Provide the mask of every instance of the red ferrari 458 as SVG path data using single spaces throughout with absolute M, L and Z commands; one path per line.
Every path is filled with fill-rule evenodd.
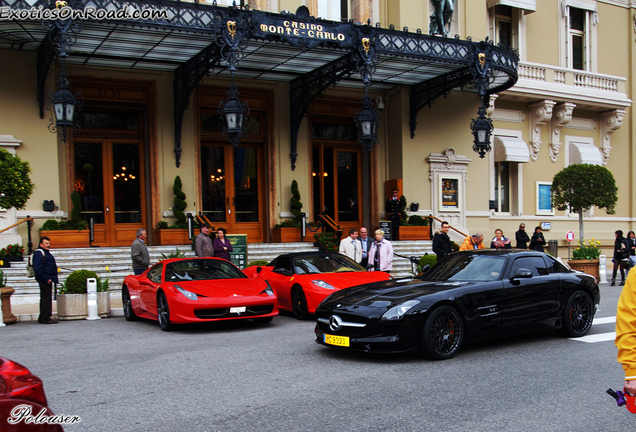
M 177 258 L 159 262 L 140 275 L 131 275 L 125 278 L 122 289 L 122 298 L 125 318 L 129 321 L 135 320 L 139 317 L 157 320 L 162 330 L 167 331 L 172 330 L 176 324 L 225 320 L 252 319 L 259 323 L 269 323 L 278 313 L 277 297 L 267 280 L 250 279 L 233 264 L 223 259 L 215 258 Z
M 312 315 L 322 300 L 338 290 L 362 284 L 392 279 L 390 275 L 384 272 L 367 272 L 362 266 L 346 256 L 338 253 L 306 252 L 304 253 L 293 253 L 280 255 L 266 266 L 252 266 L 244 270 L 247 276 L 256 280 L 265 280 L 269 282 L 277 294 L 280 309 L 291 311 L 299 319 L 305 319 Z

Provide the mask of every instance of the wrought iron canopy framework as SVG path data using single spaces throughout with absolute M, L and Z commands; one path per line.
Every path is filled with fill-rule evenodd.
M 355 53 L 360 51 L 363 37 L 369 39 L 378 55 L 374 62 L 373 79 L 368 88 L 374 90 L 384 90 L 401 85 L 411 85 L 410 106 L 411 136 L 415 132 L 417 112 L 440 96 L 448 94 L 453 89 L 494 94 L 512 87 L 517 80 L 518 55 L 508 47 L 424 34 L 420 30 L 413 32 L 350 22 L 334 22 L 311 17 L 306 7 L 302 6 L 293 14 L 286 11 L 278 14 L 248 9 L 164 0 L 81 0 L 76 2 L 75 9 L 82 9 L 87 5 L 106 10 L 121 10 L 132 7 L 140 10 L 161 11 L 159 15 L 143 20 L 109 20 L 85 19 L 72 55 L 68 57 L 67 64 L 174 72 L 175 157 L 178 167 L 181 150 L 181 126 L 193 89 L 207 76 L 230 77 L 230 66 L 219 45 L 228 15 L 235 21 L 248 23 L 240 66 L 233 72 L 236 78 L 290 82 L 291 167 L 295 167 L 298 132 L 302 119 L 308 114 L 310 103 L 330 86 L 340 85 L 345 87 L 363 89 L 364 83 L 356 64 Z M 38 94 L 43 95 L 44 84 L 52 61 L 52 51 L 40 22 L 35 20 L 0 21 L 0 49 L 38 50 Z M 0 0 L 0 6 L 8 6 L 14 9 L 53 8 L 48 0 L 37 0 L 34 5 L 22 0 Z M 473 71 L 481 53 L 487 57 L 489 80 L 485 83 L 475 83 Z

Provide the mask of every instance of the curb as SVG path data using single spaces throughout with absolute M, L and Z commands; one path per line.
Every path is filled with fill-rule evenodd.
M 37 321 L 39 316 L 39 312 L 32 314 L 14 314 L 17 318 L 17 322 L 22 322 Z M 110 311 L 109 317 L 119 317 L 123 316 L 123 308 L 112 308 Z M 58 320 L 57 313 L 52 313 L 52 319 Z

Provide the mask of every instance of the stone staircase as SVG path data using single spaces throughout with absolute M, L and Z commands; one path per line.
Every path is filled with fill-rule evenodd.
M 61 271 L 60 277 L 62 281 L 75 270 L 86 269 L 96 272 L 99 278 L 108 278 L 112 297 L 119 297 L 123 280 L 132 270 L 129 247 L 101 247 L 97 248 L 79 248 L 57 249 L 51 250 Z M 11 297 L 12 304 L 39 303 L 39 288 L 35 279 L 26 277 L 26 255 L 23 262 L 12 262 L 11 267 L 2 269 L 7 277 L 6 285 L 15 289 L 15 293 Z M 303 242 L 299 243 L 258 243 L 248 244 L 248 262 L 256 260 L 263 260 L 270 261 L 279 255 L 284 253 L 310 251 L 318 251 L 311 243 Z M 432 241 L 394 241 L 394 253 L 405 256 L 419 256 L 431 251 Z M 163 254 L 174 252 L 177 247 L 189 257 L 196 255 L 189 245 L 181 246 L 149 246 L 150 262 L 155 263 L 161 259 Z M 411 266 L 409 260 L 394 256 L 392 274 L 396 277 L 407 277 L 411 275 Z

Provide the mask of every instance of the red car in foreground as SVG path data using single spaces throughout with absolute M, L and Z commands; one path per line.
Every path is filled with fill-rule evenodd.
M 0 357 L 0 431 L 7 432 L 64 432 L 60 423 L 74 423 L 78 421 L 67 416 L 55 416 L 49 408 L 41 379 L 34 375 L 25 367 L 13 361 Z
M 174 329 L 176 324 L 225 320 L 252 319 L 259 323 L 269 323 L 278 313 L 277 297 L 267 281 L 250 279 L 233 264 L 221 258 L 176 258 L 159 262 L 140 275 L 131 275 L 125 278 L 122 288 L 123 309 L 126 320 L 133 321 L 139 317 L 157 320 L 162 330 L 167 331 Z
M 305 319 L 315 312 L 318 305 L 328 296 L 338 290 L 362 284 L 383 281 L 391 279 L 390 274 L 383 272 L 368 272 L 362 266 L 346 256 L 338 253 L 312 252 L 294 253 L 280 255 L 266 266 L 252 266 L 245 269 L 245 274 L 256 280 L 265 280 L 269 282 L 277 294 L 280 309 L 291 311 L 299 319 Z

